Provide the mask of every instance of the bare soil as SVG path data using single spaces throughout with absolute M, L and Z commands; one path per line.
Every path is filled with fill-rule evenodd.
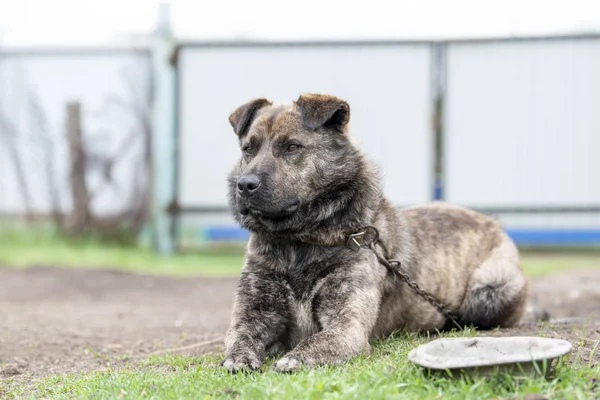
M 65 269 L 46 267 L 36 267 L 27 269 L 0 269 L 0 377 L 27 373 L 42 375 L 60 372 L 103 368 L 165 349 L 184 346 L 220 337 L 227 328 L 236 279 L 175 278 L 160 276 L 132 274 L 113 270 Z M 216 349 L 218 343 L 188 350 L 186 354 L 196 354 Z
M 60 372 L 94 370 L 142 359 L 151 353 L 188 346 L 192 348 L 177 350 L 184 354 L 199 354 L 219 349 L 220 341 L 228 325 L 236 279 L 179 278 L 131 274 L 112 270 L 66 269 L 47 267 L 34 267 L 27 269 L 0 268 L 0 379 L 19 376 L 32 378 Z M 540 335 L 570 340 L 576 348 L 575 356 L 594 363 L 600 362 L 600 349 L 593 351 L 600 338 L 600 269 L 584 269 L 533 279 L 531 285 L 531 300 L 549 311 L 555 322 L 550 324 L 531 323 L 514 329 L 489 332 L 490 335 Z M 193 346 L 212 339 L 217 339 L 204 346 Z

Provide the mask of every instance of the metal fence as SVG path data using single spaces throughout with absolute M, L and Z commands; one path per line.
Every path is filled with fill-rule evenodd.
M 292 45 L 264 44 L 181 45 L 178 51 L 179 93 L 179 144 L 178 165 L 179 211 L 189 217 L 183 219 L 194 232 L 194 225 L 208 223 L 211 218 L 216 226 L 209 226 L 208 235 L 240 235 L 227 211 L 226 176 L 239 156 L 237 141 L 226 118 L 236 107 L 254 97 L 263 96 L 278 102 L 290 103 L 304 92 L 335 93 L 350 102 L 352 109 L 351 132 L 371 158 L 380 165 L 390 179 L 386 179 L 386 191 L 393 200 L 413 203 L 427 201 L 431 194 L 432 137 L 429 133 L 430 100 L 429 96 L 430 48 L 428 44 L 373 43 L 364 45 L 359 43 L 296 43 Z M 393 132 L 393 147 L 387 142 Z
M 183 244 L 199 239 L 244 239 L 247 235 L 234 225 L 226 210 L 224 177 L 236 158 L 239 149 L 225 117 L 237 106 L 251 97 L 265 96 L 277 101 L 291 102 L 300 92 L 313 91 L 330 92 L 347 99 L 353 110 L 351 129 L 365 150 L 384 170 L 386 193 L 399 207 L 435 199 L 444 199 L 496 215 L 502 221 L 513 238 L 520 244 L 600 244 L 600 158 L 594 155 L 600 146 L 600 115 L 595 111 L 600 104 L 600 36 L 581 36 L 440 42 L 252 43 L 207 43 L 183 44 L 178 49 L 179 103 L 179 185 L 176 211 L 180 218 L 180 237 Z
M 596 157 L 600 144 L 600 118 L 598 112 L 600 101 L 600 39 L 591 37 L 572 38 L 563 37 L 546 40 L 534 39 L 448 43 L 446 73 L 447 78 L 444 146 L 446 200 L 497 213 L 515 239 L 522 243 L 547 244 L 600 243 L 600 158 Z
M 171 61 L 175 70 L 176 146 L 171 162 L 175 162 L 175 196 L 169 203 L 173 219 L 172 232 L 182 246 L 204 240 L 245 239 L 248 234 L 237 227 L 227 211 L 225 177 L 240 152 L 226 117 L 233 109 L 253 97 L 264 96 L 278 102 L 290 102 L 303 92 L 328 92 L 349 100 L 352 109 L 351 132 L 370 158 L 383 169 L 386 195 L 400 207 L 440 198 L 497 215 L 519 244 L 600 244 L 600 112 L 600 36 L 558 37 L 432 42 L 180 43 Z M 150 146 L 154 86 L 158 81 L 152 70 L 149 51 L 143 49 L 141 49 L 0 52 L 0 214 L 47 214 L 56 208 L 69 210 L 66 129 L 66 103 L 79 101 L 83 108 L 82 123 L 91 166 L 86 178 L 96 195 L 93 205 L 96 214 L 118 213 L 136 192 L 135 178 L 150 179 L 149 172 L 140 173 L 139 167 Z

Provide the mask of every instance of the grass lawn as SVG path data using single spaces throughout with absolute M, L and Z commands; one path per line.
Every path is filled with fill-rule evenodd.
M 222 251 L 214 249 L 196 253 L 178 253 L 174 255 L 164 257 L 157 254 L 148 248 L 102 244 L 94 240 L 69 241 L 45 231 L 0 230 L 0 265 L 15 267 L 42 266 L 80 267 L 91 268 L 112 268 L 132 272 L 169 275 L 236 276 L 239 272 L 243 262 L 243 247 L 233 248 L 229 247 Z
M 407 360 L 407 353 L 417 345 L 428 342 L 427 338 L 414 335 L 400 335 L 374 344 L 371 355 L 358 357 L 339 367 L 321 367 L 310 370 L 306 369 L 294 374 L 281 374 L 271 371 L 272 360 L 267 361 L 260 372 L 231 374 L 218 367 L 221 358 L 218 354 L 198 357 L 168 355 L 150 358 L 141 364 L 98 372 L 51 376 L 36 382 L 28 390 L 21 386 L 4 391 L 7 397 L 55 398 L 60 399 L 136 399 L 140 398 L 169 399 L 241 398 L 246 399 L 387 399 L 395 398 L 410 399 L 506 399 L 521 398 L 528 394 L 543 395 L 535 398 L 580 399 L 597 398 L 600 368 L 578 359 L 571 363 L 562 358 L 547 377 L 539 376 L 532 378 L 516 377 L 498 373 L 486 379 L 463 376 L 448 377 L 442 374 L 429 372 L 413 365 Z M 469 329 L 446 336 L 473 336 L 474 332 Z
M 190 275 L 213 276 L 237 276 L 243 262 L 243 248 L 229 246 L 222 251 L 214 248 L 197 252 L 180 253 L 164 257 L 156 254 L 151 249 L 140 247 L 126 247 L 115 245 L 104 245 L 92 240 L 72 242 L 45 232 L 31 232 L 0 229 L 0 266 L 25 267 L 34 265 L 72 267 L 101 268 L 111 268 L 133 272 L 182 276 Z M 531 277 L 567 269 L 600 266 L 600 252 L 589 251 L 580 253 L 562 253 L 552 254 L 527 252 L 522 254 L 522 266 Z
M 547 398 L 599 398 L 600 365 L 594 365 L 577 357 L 573 361 L 561 360 L 549 377 L 521 378 L 497 374 L 488 379 L 473 379 L 463 376 L 453 378 L 425 371 L 409 363 L 406 356 L 411 349 L 428 341 L 427 337 L 405 334 L 400 334 L 390 339 L 374 343 L 372 355 L 359 357 L 339 367 L 322 367 L 293 374 L 278 374 L 270 370 L 271 360 L 267 361 L 262 371 L 246 374 L 230 374 L 217 366 L 221 359 L 220 354 L 197 357 L 181 355 L 154 356 L 147 360 L 101 371 L 51 376 L 29 382 L 0 377 L 0 398 L 129 399 L 145 398 L 164 399 L 238 398 L 261 399 L 265 398 L 282 399 L 306 398 L 311 399 L 385 399 L 389 398 L 426 399 L 432 398 L 455 399 L 519 398 L 531 393 L 541 394 Z M 0 233 L 0 265 L 23 267 L 30 265 L 53 265 L 79 267 L 108 267 L 137 272 L 178 275 L 232 276 L 238 273 L 243 257 L 239 250 L 225 254 L 203 253 L 160 257 L 145 249 L 114 246 L 102 246 L 95 242 L 71 243 L 51 236 L 35 237 Z M 600 253 L 580 254 L 524 254 L 523 266 L 531 276 L 572 268 L 600 266 Z M 445 336 L 474 336 L 475 332 L 468 329 Z

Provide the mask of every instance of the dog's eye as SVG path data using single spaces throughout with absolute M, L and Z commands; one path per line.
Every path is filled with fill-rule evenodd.
M 252 147 L 249 145 L 245 145 L 247 146 L 244 146 L 242 150 L 243 150 L 243 153 L 247 155 L 251 155 L 252 153 Z
M 289 145 L 288 145 L 285 151 L 287 153 L 291 153 L 296 151 L 300 149 L 301 146 L 296 144 L 291 144 Z

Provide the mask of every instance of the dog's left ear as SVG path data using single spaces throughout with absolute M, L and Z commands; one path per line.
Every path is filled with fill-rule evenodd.
M 350 119 L 350 108 L 347 102 L 331 95 L 315 94 L 302 94 L 296 102 L 300 112 L 301 122 L 304 127 L 311 130 L 315 130 L 322 127 L 332 129 L 342 132 Z

